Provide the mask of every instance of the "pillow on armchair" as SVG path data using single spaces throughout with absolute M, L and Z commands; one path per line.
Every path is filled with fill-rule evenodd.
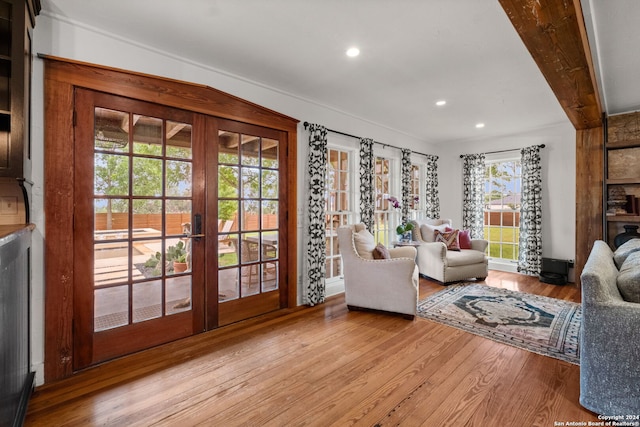
M 458 235 L 459 247 L 461 249 L 472 249 L 470 230 L 457 230 L 459 231 Z M 453 231 L 453 229 L 447 226 L 446 231 Z
M 435 231 L 445 232 L 448 225 L 445 224 L 436 226 L 427 224 L 420 225 L 420 230 L 422 238 L 425 242 L 435 242 Z
M 455 230 L 442 232 L 438 230 L 435 230 L 435 242 L 441 242 L 445 244 L 447 248 L 447 250 L 460 251 L 460 247 L 458 238 L 458 234 L 459 230 Z
M 376 247 L 375 238 L 366 228 L 363 228 L 353 234 L 354 238 L 354 242 L 356 251 L 361 258 L 373 260 L 373 252 Z

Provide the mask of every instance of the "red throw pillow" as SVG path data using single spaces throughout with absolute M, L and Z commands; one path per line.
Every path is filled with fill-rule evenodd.
M 448 231 L 442 232 L 438 230 L 435 230 L 435 242 L 444 242 L 448 250 L 460 251 L 458 236 L 458 230 Z
M 460 249 L 472 249 L 471 242 L 470 230 L 457 230 L 459 231 L 458 236 L 458 240 Z M 446 231 L 454 231 L 454 230 L 447 226 Z

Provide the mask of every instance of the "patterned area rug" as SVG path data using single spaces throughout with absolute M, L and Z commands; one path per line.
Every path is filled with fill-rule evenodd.
M 533 352 L 566 361 L 575 364 L 579 364 L 579 334 L 581 319 L 581 305 L 572 302 L 477 284 L 461 284 L 451 286 L 423 300 L 418 303 L 418 316 L 460 329 L 487 338 Z

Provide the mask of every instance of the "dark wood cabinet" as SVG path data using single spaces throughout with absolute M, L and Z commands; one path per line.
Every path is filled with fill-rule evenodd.
M 25 159 L 30 159 L 29 129 L 30 125 L 30 90 L 32 59 L 31 51 L 32 37 L 32 31 L 35 24 L 35 18 L 40 10 L 40 0 L 0 0 L 0 177 L 13 178 L 23 178 L 23 167 Z

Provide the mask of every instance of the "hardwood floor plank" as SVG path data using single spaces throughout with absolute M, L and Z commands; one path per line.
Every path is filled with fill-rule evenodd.
M 424 319 L 409 320 L 387 314 L 348 311 L 341 294 L 318 306 L 296 308 L 231 325 L 93 367 L 64 380 L 37 388 L 29 404 L 26 426 L 180 426 L 203 425 L 246 426 L 443 425 L 553 425 L 554 421 L 595 421 L 597 417 L 579 405 L 579 367 L 502 344 Z M 533 277 L 491 271 L 485 284 L 579 302 L 581 290 L 573 285 L 557 286 L 543 284 Z M 439 283 L 420 279 L 421 298 L 444 289 Z

